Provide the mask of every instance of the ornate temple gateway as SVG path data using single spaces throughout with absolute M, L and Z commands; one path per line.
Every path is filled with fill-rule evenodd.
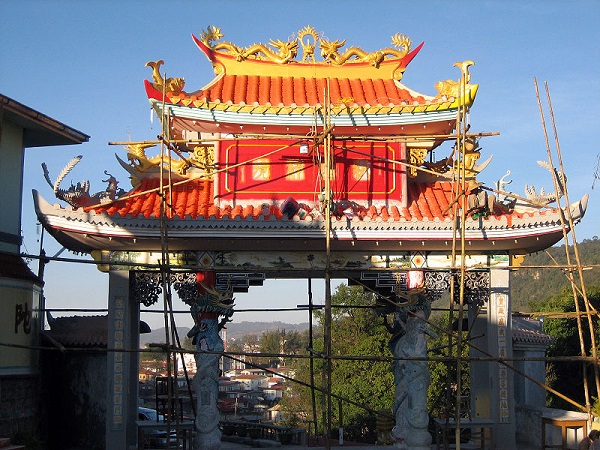
M 459 303 L 468 305 L 469 321 L 483 335 L 478 344 L 486 355 L 511 355 L 509 268 L 520 255 L 547 248 L 563 238 L 566 215 L 576 224 L 585 214 L 587 197 L 565 209 L 551 205 L 559 199 L 567 181 L 548 163 L 539 163 L 551 173 L 557 187 L 552 195 L 529 186 L 522 196 L 504 191 L 507 180 L 498 180 L 492 189 L 479 180 L 490 159 L 481 160 L 480 140 L 495 133 L 472 133 L 467 118 L 479 86 L 470 83 L 472 60 L 455 64 L 458 79 L 439 81 L 434 95 L 420 94 L 401 84 L 402 75 L 421 49 L 406 36 L 396 33 L 389 48 L 371 52 L 326 39 L 310 26 L 299 31 L 293 39 L 243 47 L 224 41 L 220 28 L 210 27 L 192 39 L 214 68 L 215 78 L 198 91 L 187 91 L 183 78 L 167 78 L 161 72 L 162 60 L 148 63 L 152 79 L 144 82 L 149 102 L 164 126 L 156 141 L 122 143 L 127 152 L 117 157 L 133 186 L 126 192 L 119 188 L 116 178 L 108 173 L 107 190 L 91 195 L 88 182 L 63 189 L 60 184 L 80 159 L 71 160 L 53 183 L 45 166 L 46 180 L 67 207 L 50 204 L 34 191 L 37 218 L 58 241 L 72 251 L 90 253 L 104 270 L 110 271 L 109 313 L 113 321 L 112 348 L 135 348 L 137 337 L 131 327 L 139 313 L 139 302 L 148 305 L 156 301 L 166 276 L 191 309 L 197 323 L 193 335 L 200 350 L 223 351 L 218 338 L 218 318 L 232 316 L 232 292 L 246 291 L 267 278 L 343 277 L 378 292 L 391 303 L 397 335 L 391 345 L 399 358 L 424 356 L 424 335 L 431 301 L 450 289 L 452 277 L 464 285 Z M 514 406 L 512 400 L 512 374 L 496 362 L 480 368 L 471 385 L 472 415 L 494 423 L 495 448 L 514 448 Z M 397 382 L 394 437 L 399 447 L 428 449 L 431 442 L 426 411 L 415 407 L 423 403 L 422 386 L 428 375 L 416 362 L 413 369 L 396 364 Z M 122 448 L 136 438 L 129 421 L 135 416 L 135 380 L 117 375 L 136 373 L 136 359 L 129 353 L 109 354 L 109 414 L 107 425 L 107 448 Z M 220 448 L 213 364 L 200 351 L 195 387 L 198 398 L 195 448 Z M 405 380 L 400 374 L 414 369 L 423 380 Z

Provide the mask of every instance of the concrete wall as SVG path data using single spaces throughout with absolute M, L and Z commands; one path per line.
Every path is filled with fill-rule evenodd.
M 21 234 L 20 224 L 21 220 L 22 178 L 22 170 L 24 156 L 23 145 L 23 129 L 6 121 L 1 124 L 3 130 L 0 134 L 0 179 L 2 183 L 0 191 L 0 227 L 0 251 L 18 253 L 20 244 Z
M 546 393 L 545 389 L 528 379 L 518 374 L 514 374 L 515 394 L 515 403 L 541 408 L 545 407 L 546 401 Z M 523 361 L 514 361 L 514 366 L 520 371 L 537 380 L 541 383 L 545 383 L 546 370 L 545 361 L 525 360 Z M 520 345 L 514 347 L 514 356 L 518 358 L 545 358 L 545 347 L 531 345 L 531 346 Z
M 38 427 L 39 384 L 39 378 L 36 376 L 30 376 L 17 375 L 0 377 L 0 436 L 5 437 L 11 437 L 18 433 L 32 436 L 36 434 Z
M 100 450 L 105 448 L 106 398 L 106 353 L 85 353 L 79 352 L 75 353 L 45 352 L 42 360 L 44 377 L 42 381 L 43 388 L 43 401 L 47 428 L 44 433 L 47 441 L 49 450 L 78 447 L 90 450 Z

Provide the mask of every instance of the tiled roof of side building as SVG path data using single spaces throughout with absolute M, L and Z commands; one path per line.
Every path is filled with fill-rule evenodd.
M 512 316 L 512 336 L 515 343 L 519 342 L 522 343 L 547 345 L 546 346 L 551 344 L 554 338 L 551 336 L 543 332 L 541 321 L 515 315 Z
M 43 332 L 55 341 L 66 347 L 106 347 L 108 334 L 108 318 L 106 315 L 57 317 L 55 318 L 48 314 L 48 322 L 50 329 Z M 140 321 L 140 333 L 148 332 L 149 328 L 145 322 Z

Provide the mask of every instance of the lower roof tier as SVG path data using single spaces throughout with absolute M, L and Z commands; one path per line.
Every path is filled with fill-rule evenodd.
M 229 251 L 233 250 L 268 251 L 326 251 L 326 222 L 318 204 L 312 206 L 291 201 L 276 204 L 246 205 L 201 205 L 196 189 L 182 189 L 172 193 L 170 199 L 173 208 L 166 223 L 169 249 L 173 251 Z M 434 183 L 409 183 L 407 207 L 364 205 L 345 200 L 333 201 L 330 247 L 332 251 L 451 251 L 454 238 L 461 240 L 460 229 L 452 215 L 452 183 L 438 182 Z M 89 252 L 94 250 L 161 251 L 160 196 L 143 184 L 134 191 L 108 205 L 76 209 L 50 205 L 34 190 L 34 201 L 38 219 L 57 241 L 72 251 Z M 467 252 L 504 251 L 527 253 L 544 249 L 563 239 L 563 211 L 550 208 L 527 212 L 505 211 L 498 207 L 486 217 L 467 217 L 465 224 L 464 238 Z M 578 223 L 586 212 L 587 196 L 570 207 L 574 223 Z

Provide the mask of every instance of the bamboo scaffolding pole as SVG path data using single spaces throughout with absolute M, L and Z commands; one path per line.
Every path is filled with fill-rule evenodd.
M 550 148 L 549 140 L 538 86 L 537 79 L 534 77 L 534 83 L 540 118 L 546 146 L 548 161 L 553 170 L 552 174 L 552 178 L 555 194 L 557 206 L 561 209 L 561 206 L 559 182 L 555 173 L 552 152 Z M 574 281 L 571 279 L 571 286 L 574 298 L 574 303 L 577 314 L 576 319 L 580 348 L 580 352 L 582 356 L 586 354 L 585 341 L 584 341 L 579 303 Z M 584 397 L 588 414 L 590 414 L 591 405 L 589 387 L 587 377 L 587 365 L 582 362 L 582 380 L 584 392 Z M 567 263 L 571 265 L 571 259 L 569 247 L 569 240 L 563 215 L 560 218 L 562 226 L 563 238 L 565 242 L 565 251 Z M 561 189 L 566 193 L 568 189 L 565 182 Z M 562 172 L 563 178 L 564 181 L 564 172 Z M 570 231 L 574 232 L 574 228 Z
M 588 268 L 583 266 L 577 265 L 574 269 L 568 270 L 563 270 L 563 274 L 572 287 L 576 289 L 578 295 L 584 296 L 583 290 L 576 285 L 575 281 L 571 272 L 575 270 L 579 270 L 581 267 L 581 271 L 588 269 Z M 588 301 L 588 307 L 586 307 L 586 314 L 597 314 L 597 309 Z M 554 263 L 558 264 L 555 258 L 546 250 L 545 252 Z M 593 340 L 591 344 L 595 346 L 595 342 Z M 583 280 L 583 277 L 580 278 Z
M 325 396 L 324 409 L 324 434 L 325 448 L 329 450 L 331 446 L 332 398 L 332 337 L 331 332 L 332 320 L 331 297 L 331 208 L 332 204 L 331 179 L 332 156 L 331 149 L 330 97 L 330 88 L 329 79 L 327 79 L 326 90 L 324 94 L 325 101 L 324 114 L 323 135 L 319 136 L 315 139 L 315 145 L 319 145 L 319 141 L 323 143 L 324 147 L 325 171 L 325 190 L 324 199 L 326 240 L 325 297 L 324 320 L 323 332 L 324 336 L 323 373 L 323 383 Z
M 566 181 L 563 187 L 566 204 L 566 216 L 573 241 L 573 246 L 580 286 L 579 289 L 572 274 L 570 274 L 571 283 L 576 310 L 579 314 L 578 292 L 581 293 L 586 311 L 589 332 L 591 343 L 591 350 L 594 356 L 597 356 L 597 349 L 595 333 L 591 313 L 591 309 L 583 274 L 581 260 L 577 243 L 575 227 L 569 205 L 570 204 L 568 190 Z M 548 84 L 545 83 L 546 96 L 552 125 L 555 142 L 555 148 L 559 164 L 560 173 L 563 180 L 566 180 L 561 149 Z M 565 251 L 568 265 L 570 262 L 569 240 L 565 229 L 564 218 L 561 214 L 561 221 L 563 224 L 563 233 L 565 241 Z M 583 334 L 581 316 L 577 315 L 578 331 L 580 336 L 582 351 L 582 357 L 585 353 L 585 342 L 583 338 Z M 598 366 L 596 364 L 593 368 L 595 378 L 596 390 L 596 395 L 600 396 L 600 374 Z M 553 179 L 557 204 L 560 209 L 559 184 L 557 177 L 553 175 Z M 589 390 L 587 383 L 587 371 L 585 365 L 583 368 L 583 376 L 585 380 L 584 387 Z M 552 156 L 549 145 L 547 145 L 547 151 L 551 167 L 554 167 Z M 538 99 L 538 103 L 540 104 L 537 80 L 535 82 Z M 588 408 L 591 408 L 591 400 L 586 395 L 586 402 L 588 402 Z M 540 107 L 540 113 L 543 117 L 541 106 Z M 591 409 L 590 411 L 590 421 L 591 419 Z
M 310 142 L 314 140 L 314 135 L 310 134 L 242 134 L 224 138 L 213 137 L 202 139 L 172 139 L 168 141 L 172 144 L 188 144 L 209 145 L 213 142 L 217 142 L 244 141 L 250 138 L 258 140 L 288 139 L 297 140 L 303 142 Z M 425 134 L 414 136 L 392 135 L 369 135 L 367 134 L 359 136 L 351 135 L 335 134 L 336 139 L 349 141 L 364 142 L 376 141 L 385 142 L 393 141 L 398 142 L 412 142 L 436 140 L 455 140 L 455 133 L 450 134 Z M 124 146 L 129 145 L 142 145 L 159 144 L 165 139 L 159 136 L 156 140 L 127 141 L 108 141 L 108 145 Z M 497 136 L 501 134 L 498 132 L 479 132 L 477 133 L 467 133 L 466 136 L 475 138 Z M 333 126 L 330 131 L 335 131 Z
M 161 127 L 166 138 L 161 141 L 161 161 L 164 161 L 166 156 L 168 162 L 167 187 L 164 186 L 164 164 L 160 163 L 160 228 L 161 256 L 158 264 L 161 275 L 163 298 L 163 318 L 165 326 L 165 335 L 167 344 L 176 344 L 177 348 L 182 348 L 176 324 L 172 299 L 171 280 L 170 276 L 171 270 L 169 262 L 169 251 L 168 220 L 172 217 L 173 191 L 172 168 L 172 161 L 169 142 L 170 136 L 169 132 L 170 114 L 165 117 L 164 112 L 161 118 Z M 181 419 L 184 412 L 180 410 L 179 395 L 179 389 L 174 389 L 172 373 L 179 374 L 178 365 L 177 350 L 166 351 L 167 379 L 167 435 L 170 436 L 173 414 L 175 418 L 175 428 L 178 437 L 180 433 Z M 184 363 L 183 368 L 188 393 L 192 407 L 194 417 L 196 417 L 196 410 L 187 368 Z M 179 353 L 183 359 L 183 354 Z
M 165 332 L 165 341 L 169 347 L 171 344 L 171 325 L 168 314 L 169 306 L 169 278 L 168 258 L 166 214 L 167 202 L 166 195 L 171 189 L 171 181 L 170 177 L 166 189 L 164 183 L 164 166 L 161 162 L 159 166 L 160 176 L 159 182 L 160 204 L 160 233 L 161 255 L 159 262 L 160 268 L 162 286 L 163 302 L 163 320 Z M 166 360 L 167 380 L 167 435 L 169 435 L 171 430 L 171 423 L 173 416 L 171 413 L 171 408 L 173 404 L 173 386 L 171 382 L 173 369 L 172 365 L 174 361 L 176 365 L 176 358 L 171 358 L 175 355 L 168 349 L 165 353 Z M 160 119 L 162 133 L 168 132 L 168 120 L 165 120 L 164 107 L 166 93 L 165 92 L 165 86 L 166 82 L 163 82 L 163 112 Z M 161 142 L 160 149 L 161 161 L 164 161 L 165 155 L 165 142 Z M 170 164 L 170 153 L 168 153 L 169 157 L 169 166 Z M 173 372 L 177 373 L 176 368 Z
M 310 355 L 309 364 L 311 391 L 312 421 L 314 425 L 314 434 L 316 438 L 318 435 L 318 419 L 316 397 L 316 392 L 315 388 L 316 384 L 314 365 L 314 359 L 312 353 Z M 308 281 L 308 298 L 309 306 L 308 310 L 309 330 L 309 343 L 308 341 L 309 348 L 313 348 L 314 344 L 313 339 L 313 307 L 312 284 L 312 280 L 309 276 Z
M 458 322 L 458 331 L 456 334 L 456 349 L 457 354 L 456 369 L 455 415 L 455 441 L 457 450 L 461 448 L 460 430 L 462 399 L 462 370 L 463 333 L 464 305 L 465 284 L 466 272 L 465 260 L 466 244 L 465 240 L 467 199 L 463 196 L 466 191 L 466 150 L 465 145 L 466 139 L 464 134 L 468 128 L 467 117 L 468 110 L 466 105 L 461 104 L 458 111 L 457 121 L 458 125 L 457 130 L 457 140 L 456 144 L 459 150 L 459 158 L 460 164 L 459 181 L 461 192 L 458 196 L 463 198 L 463 203 L 460 208 L 460 268 Z M 466 78 L 467 74 L 463 72 L 461 77 L 460 88 L 463 95 L 465 92 L 467 80 Z M 455 266 L 456 260 L 456 251 L 453 255 L 453 266 Z M 452 296 L 451 301 L 455 300 Z

